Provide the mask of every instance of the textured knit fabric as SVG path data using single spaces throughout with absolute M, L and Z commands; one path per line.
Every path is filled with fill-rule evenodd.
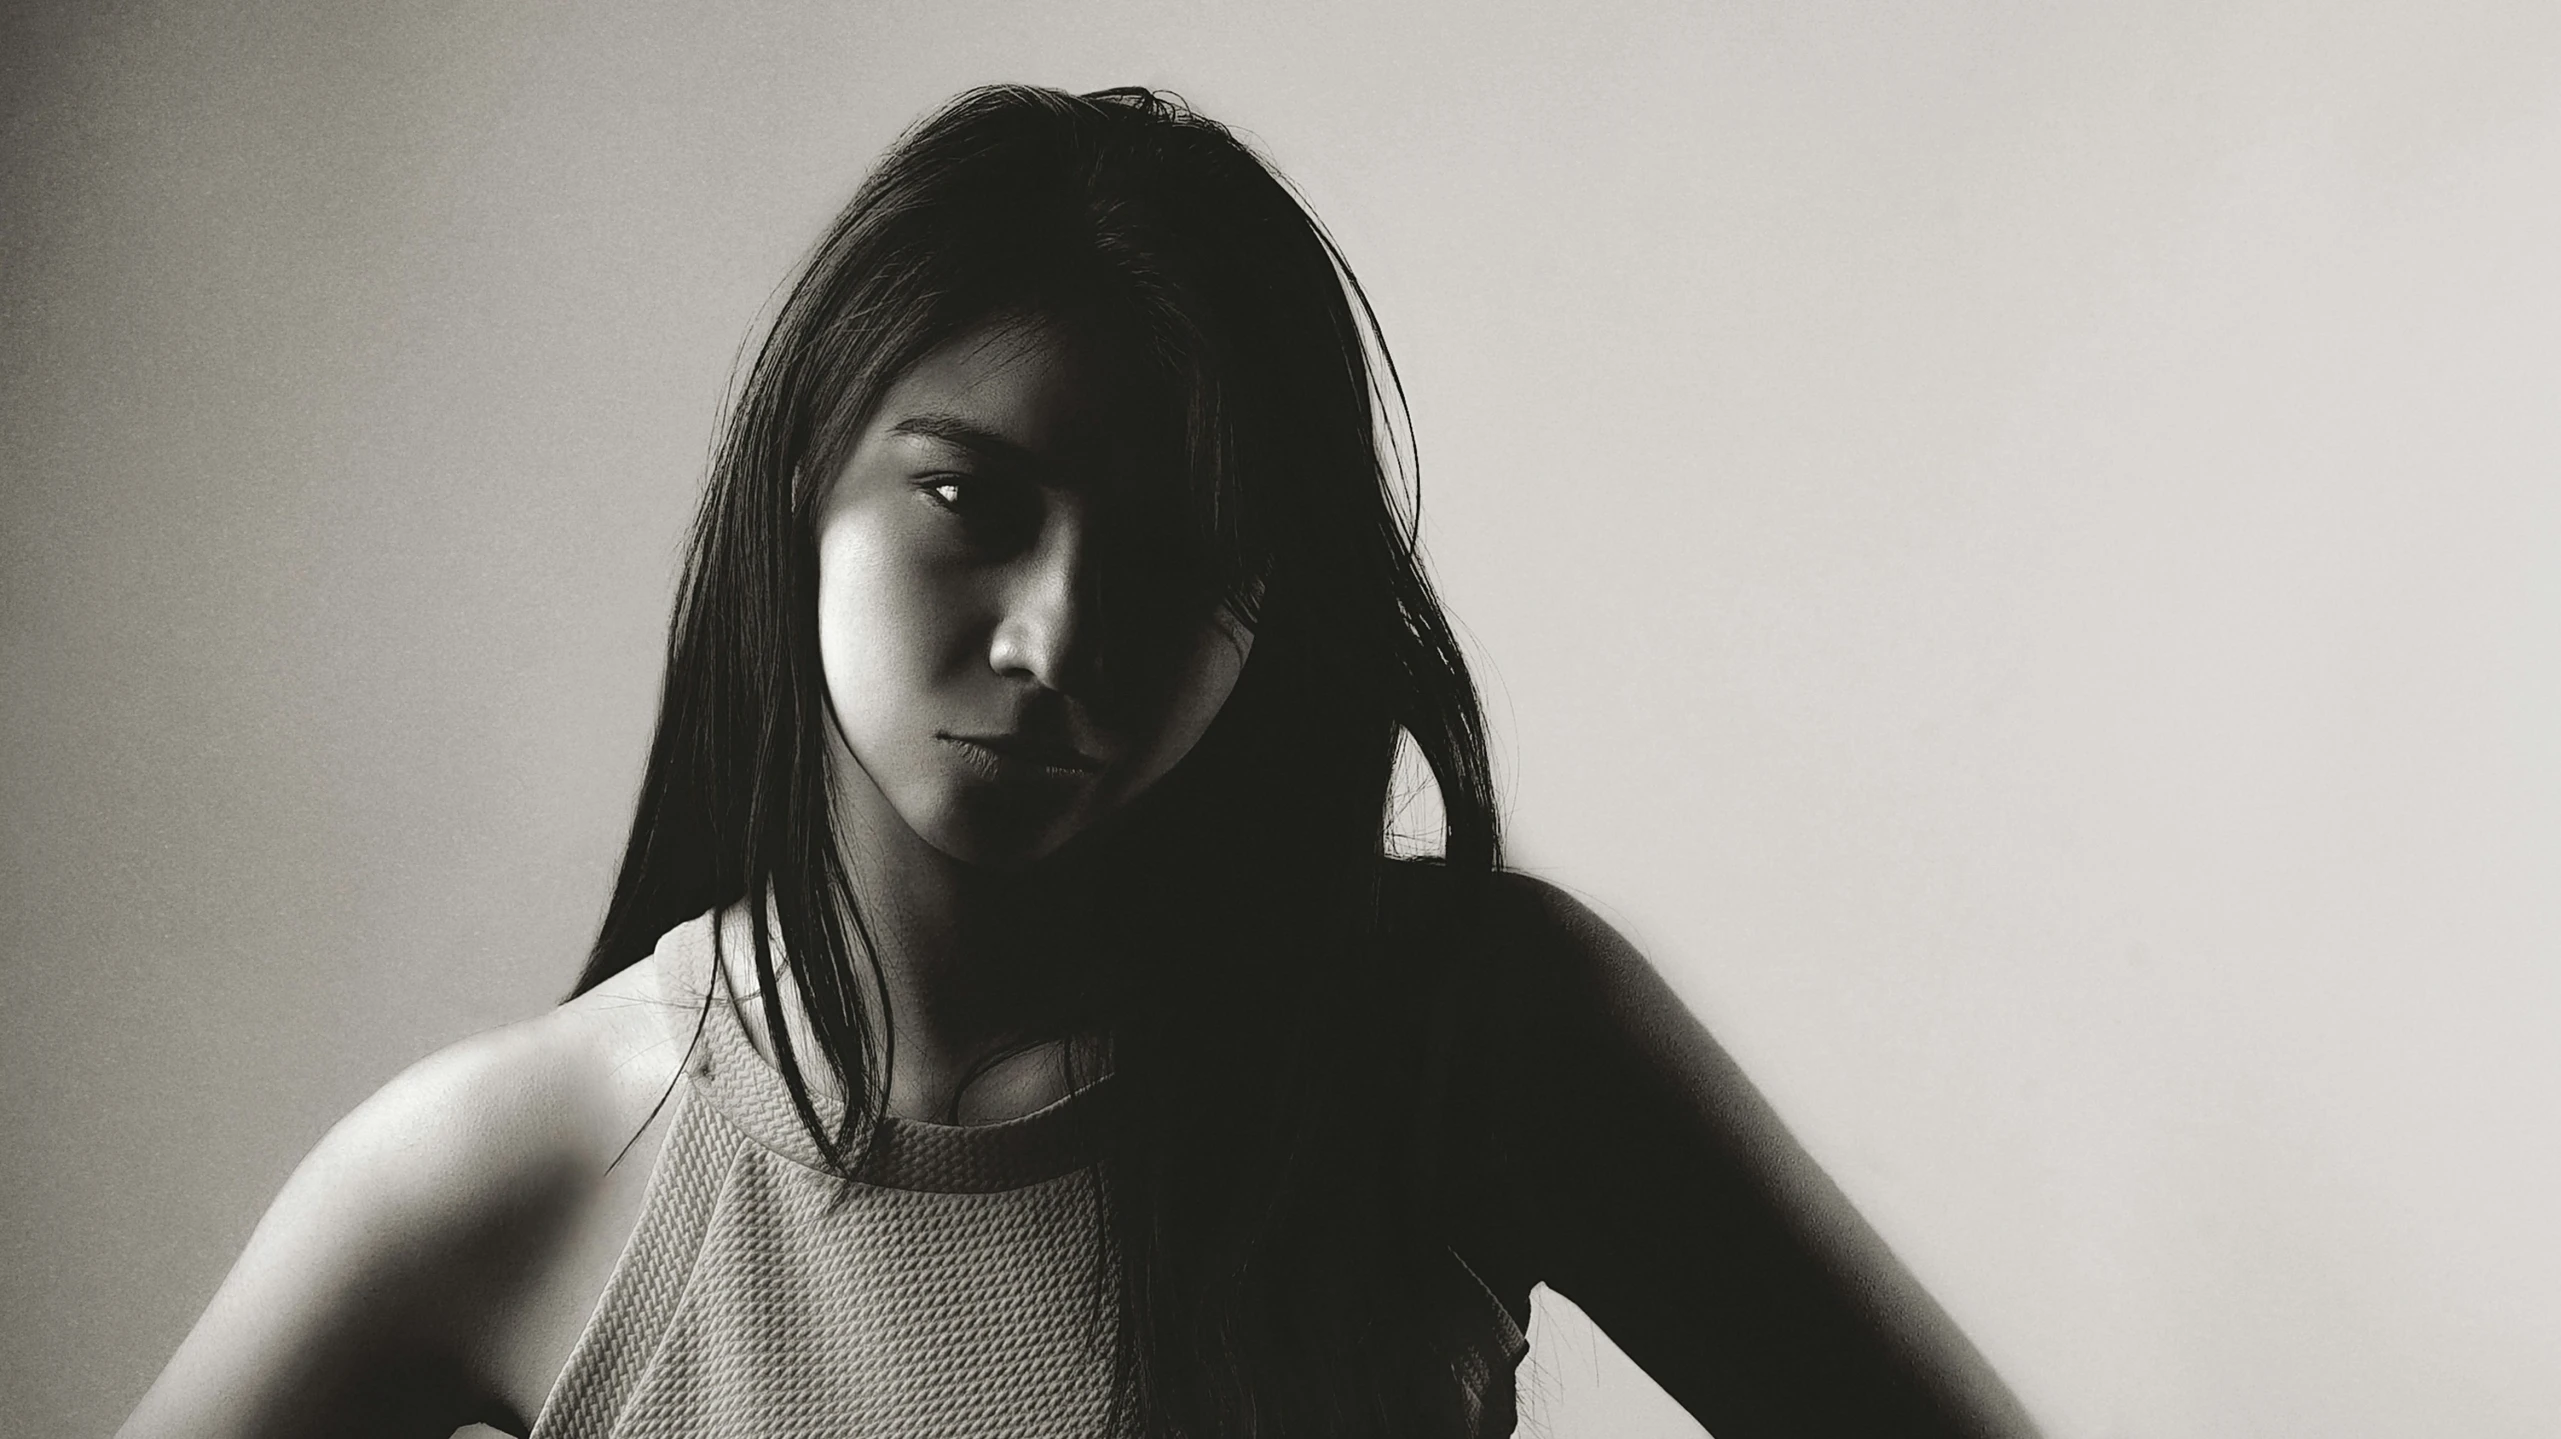
M 825 1171 L 776 1071 L 754 1047 L 722 989 L 716 992 L 710 915 L 662 939 L 657 956 L 670 1020 L 693 1045 L 636 1228 L 530 1439 L 739 1439 L 1102 1435 L 1108 1419 L 1115 1307 L 1100 1232 L 1098 1151 L 1108 1080 L 1016 1121 L 964 1128 L 890 1119 L 857 1161 L 850 1193 Z M 1465 1366 L 1491 1432 L 1509 1432 L 1511 1371 L 1526 1346 L 1509 1316 L 1487 1295 L 1487 1350 Z M 744 925 L 733 912 L 725 942 L 744 943 Z

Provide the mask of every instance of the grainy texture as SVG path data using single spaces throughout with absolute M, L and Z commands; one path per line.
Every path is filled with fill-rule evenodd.
M 756 1051 L 727 1003 L 711 1002 L 634 1235 L 533 1430 L 533 1439 L 636 1439 L 640 1436 L 963 1436 L 1100 1434 L 1108 1422 L 1113 1329 L 1096 1203 L 1095 1122 L 1109 1086 L 1096 1086 L 1015 1122 L 966 1128 L 887 1120 L 842 1198 L 794 1114 L 780 1077 Z M 689 1027 L 712 980 L 709 918 L 673 931 L 658 949 L 672 1015 Z M 1489 1294 L 1496 1349 L 1468 1368 L 1479 1395 L 1504 1394 L 1525 1342 Z M 1508 1401 L 1485 1410 L 1508 1431 Z

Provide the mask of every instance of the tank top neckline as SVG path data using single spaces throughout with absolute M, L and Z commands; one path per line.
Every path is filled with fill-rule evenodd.
M 858 1137 L 849 1168 L 855 1182 L 881 1188 L 938 1193 L 992 1193 L 1039 1184 L 1092 1166 L 1103 1154 L 1110 1081 L 1106 1075 L 1029 1114 L 991 1124 L 953 1125 L 895 1117 L 879 1118 L 867 1137 Z M 688 1066 L 691 1083 L 704 1099 L 756 1144 L 811 1171 L 827 1172 L 823 1153 L 802 1122 L 780 1072 L 755 1045 L 734 1008 L 731 990 L 716 981 L 713 924 L 721 924 L 723 945 L 751 943 L 744 917 L 734 909 L 702 916 L 665 936 L 658 947 L 662 986 L 689 1038 L 699 1031 Z

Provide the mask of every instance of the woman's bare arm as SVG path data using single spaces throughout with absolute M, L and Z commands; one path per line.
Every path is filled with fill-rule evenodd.
M 203 1315 L 120 1432 L 123 1439 L 254 1439 L 345 1434 L 446 1436 L 472 1422 L 523 1432 L 549 1376 L 527 1373 L 527 1321 L 540 1322 L 563 1255 L 597 1246 L 580 1242 L 607 1191 L 606 1170 L 647 1096 L 635 1075 L 673 1068 L 627 1062 L 661 1027 L 600 991 L 561 1011 L 461 1042 L 406 1071 L 333 1128 L 291 1176 Z M 531 1350 L 560 1348 L 535 1335 Z
M 1796 1142 L 1743 1074 L 1631 944 L 1581 904 L 1546 884 L 1514 878 L 1506 901 L 1526 962 L 1517 973 L 1529 1059 L 1517 1119 L 1527 1127 L 1518 1152 L 1532 1159 L 1531 1260 L 1536 1275 L 1573 1300 L 1719 1439 L 1790 1435 L 2033 1436 L 2035 1428 L 2009 1389 Z

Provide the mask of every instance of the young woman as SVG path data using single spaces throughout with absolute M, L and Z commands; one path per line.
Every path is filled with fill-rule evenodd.
M 965 95 L 902 141 L 843 213 L 793 289 L 742 388 L 699 517 L 675 618 L 660 720 L 614 898 L 574 998 L 550 1014 L 459 1044 L 393 1081 L 314 1150 L 125 1432 L 129 1435 L 446 1434 L 473 1421 L 532 1436 L 866 1434 L 1463 1435 L 1507 1433 L 1532 1285 L 1569 1294 L 1717 1436 L 2025 1434 L 2019 1409 L 1639 957 L 1578 904 L 1503 869 L 1477 698 L 1396 503 L 1398 390 L 1364 299 L 1332 243 L 1274 174 L 1219 126 L 1153 94 L 997 88 Z M 1390 860 L 1381 840 L 1400 735 L 1429 763 L 1447 819 L 1442 856 Z

